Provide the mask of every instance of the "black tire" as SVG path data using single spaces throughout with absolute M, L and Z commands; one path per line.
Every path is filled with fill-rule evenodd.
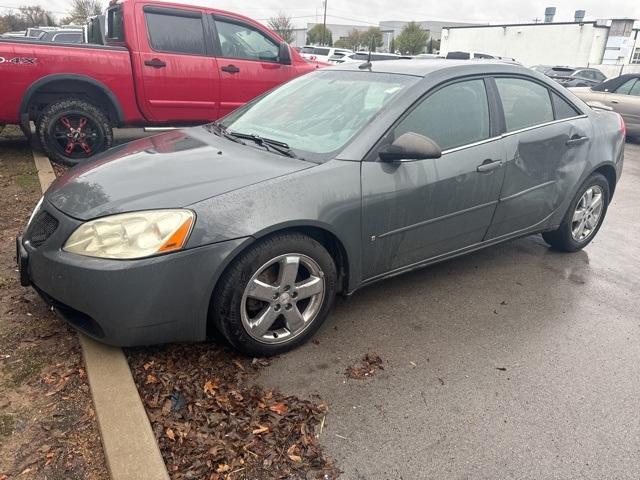
M 111 147 L 113 142 L 113 135 L 111 123 L 106 115 L 97 107 L 87 102 L 77 99 L 67 99 L 48 105 L 38 117 L 36 124 L 38 138 L 43 149 L 52 162 L 73 166 Z M 71 133 L 70 127 L 76 128 L 80 127 L 81 133 L 88 136 L 79 138 L 74 142 L 70 152 L 64 147 L 72 142 L 64 137 L 65 132 Z
M 555 249 L 566 252 L 575 252 L 581 250 L 591 242 L 598 232 L 603 222 L 606 215 L 610 198 L 610 188 L 607 179 L 602 175 L 597 172 L 588 177 L 576 193 L 559 228 L 553 231 L 545 232 L 542 235 L 545 242 Z M 588 237 L 581 241 L 576 240 L 572 234 L 572 222 L 575 211 L 579 202 L 586 191 L 593 186 L 599 186 L 603 193 L 603 208 L 597 224 Z
M 303 234 L 293 233 L 283 233 L 268 237 L 251 246 L 239 255 L 227 269 L 220 279 L 212 297 L 210 308 L 210 319 L 218 330 L 234 348 L 245 354 L 253 356 L 271 356 L 286 352 L 306 342 L 321 326 L 331 308 L 335 298 L 337 287 L 337 272 L 335 262 L 327 250 L 316 240 Z M 256 340 L 249 334 L 243 324 L 241 316 L 242 300 L 245 288 L 255 273 L 269 261 L 280 256 L 293 253 L 304 255 L 314 260 L 324 273 L 324 295 L 317 314 L 299 335 L 284 343 L 272 344 Z

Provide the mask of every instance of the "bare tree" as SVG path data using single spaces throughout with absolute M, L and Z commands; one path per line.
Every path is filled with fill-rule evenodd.
M 87 23 L 89 18 L 93 16 L 103 14 L 103 8 L 99 0 L 73 0 L 72 7 L 68 17 L 65 17 L 62 21 L 62 23 L 69 24 L 83 24 Z
M 294 37 L 293 32 L 294 28 L 291 21 L 291 17 L 280 11 L 277 16 L 269 18 L 268 23 L 269 28 L 270 28 L 283 38 L 285 42 L 290 43 L 294 42 Z
M 26 28 L 38 26 L 48 26 L 55 25 L 55 21 L 52 15 L 40 6 L 23 6 L 19 8 L 20 14 Z

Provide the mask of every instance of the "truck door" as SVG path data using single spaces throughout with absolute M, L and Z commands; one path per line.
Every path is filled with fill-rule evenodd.
M 216 14 L 213 18 L 215 26 L 219 68 L 221 79 L 221 92 L 220 113 L 221 117 L 234 110 L 248 101 L 296 76 L 297 72 L 295 66 L 279 63 L 279 43 L 257 27 L 241 20 Z
M 136 5 L 136 33 L 138 37 L 138 52 L 132 52 L 139 106 L 149 121 L 161 123 L 207 122 L 219 117 L 219 104 L 220 74 L 216 59 L 213 55 L 213 44 L 210 40 L 212 35 L 208 33 L 209 25 L 200 10 Z

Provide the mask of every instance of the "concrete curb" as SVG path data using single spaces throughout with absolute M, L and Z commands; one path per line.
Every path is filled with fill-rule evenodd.
M 103 345 L 80 333 L 79 337 L 99 427 L 108 470 L 113 480 L 168 480 L 169 476 L 167 471 L 126 359 L 121 349 Z M 42 190 L 46 191 L 56 177 L 49 160 L 38 151 L 38 147 L 32 141 L 32 152 Z

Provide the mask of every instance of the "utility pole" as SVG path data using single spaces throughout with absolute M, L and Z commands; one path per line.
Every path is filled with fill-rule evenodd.
M 325 45 L 326 24 L 327 6 L 327 0 L 324 0 L 324 8 L 323 25 L 322 38 L 321 45 Z

